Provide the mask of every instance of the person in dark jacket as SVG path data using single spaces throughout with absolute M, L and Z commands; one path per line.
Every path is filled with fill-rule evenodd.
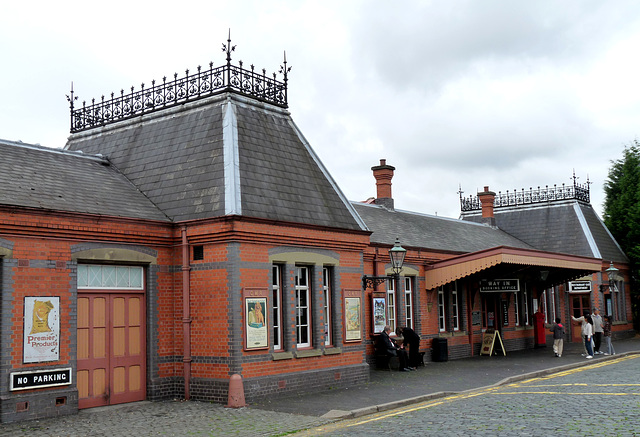
M 389 334 L 391 330 L 390 326 L 386 325 L 383 331 L 378 337 L 376 346 L 379 354 L 386 354 L 388 357 L 397 356 L 399 360 L 399 371 L 407 371 L 412 370 L 407 365 L 408 359 L 406 350 L 397 346 L 395 342 L 391 339 Z
M 553 346 L 553 350 L 556 357 L 561 357 L 563 350 L 563 342 L 565 334 L 565 330 L 562 324 L 560 318 L 556 318 L 554 323 L 551 327 L 550 332 L 552 332 L 554 341 Z
M 409 345 L 409 368 L 415 371 L 420 362 L 420 355 L 419 351 L 420 345 L 420 336 L 412 329 L 408 327 L 398 327 L 396 330 L 396 335 L 403 337 L 403 343 L 402 347 L 405 348 Z

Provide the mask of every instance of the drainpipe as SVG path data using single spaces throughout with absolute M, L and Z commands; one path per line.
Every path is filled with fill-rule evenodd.
M 183 304 L 183 341 L 184 385 L 185 400 L 190 400 L 190 395 L 191 361 L 190 326 L 191 321 L 190 314 L 190 275 L 189 252 L 189 245 L 187 239 L 187 226 L 181 227 L 182 245 L 182 254 Z

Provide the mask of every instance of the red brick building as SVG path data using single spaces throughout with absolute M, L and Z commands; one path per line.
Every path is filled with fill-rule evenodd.
M 283 81 L 232 65 L 229 50 L 226 65 L 79 107 L 71 94 L 72 132 L 64 151 L 0 140 L 0 283 L 2 288 L 0 418 L 4 422 L 75 413 L 78 408 L 179 397 L 226 402 L 230 375 L 241 374 L 247 401 L 268 395 L 351 385 L 368 381 L 378 323 L 412 326 L 422 337 L 421 348 L 428 360 L 436 337 L 450 358 L 478 355 L 487 327 L 501 331 L 507 351 L 533 347 L 532 315 L 537 305 L 567 320 L 577 294 L 580 307 L 611 303 L 620 335 L 631 331 L 626 259 L 602 225 L 594 222 L 588 200 L 570 199 L 571 208 L 546 224 L 545 233 L 579 208 L 590 226 L 562 228 L 570 241 L 587 240 L 588 251 L 577 246 L 547 247 L 539 241 L 527 241 L 524 230 L 515 229 L 490 199 L 483 219 L 471 207 L 462 221 L 395 210 L 390 187 L 394 169 L 383 161 L 372 169 L 378 185 L 378 198 L 372 203 L 348 202 L 287 111 L 287 65 L 283 63 Z M 388 251 L 398 238 L 408 254 L 398 280 L 379 284 L 375 290 L 363 284 L 363 275 L 390 275 Z M 617 292 L 600 292 L 601 276 L 612 260 L 625 276 Z M 569 282 L 578 279 L 590 284 L 586 302 L 583 294 L 568 293 Z M 384 304 L 382 318 L 374 324 L 373 299 Z

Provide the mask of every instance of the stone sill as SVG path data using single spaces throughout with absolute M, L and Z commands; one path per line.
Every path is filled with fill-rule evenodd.
M 302 358 L 315 357 L 322 356 L 323 351 L 319 349 L 311 349 L 307 350 L 304 350 L 296 351 L 295 356 L 297 358 Z
M 291 352 L 276 352 L 272 354 L 272 358 L 274 361 L 290 359 L 293 359 L 293 353 Z
M 283 352 L 276 352 L 272 353 L 272 360 L 275 361 L 286 360 L 296 358 L 301 358 L 316 357 L 324 355 L 334 355 L 343 353 L 341 347 L 331 347 L 323 350 L 319 349 L 315 349 L 301 350 L 294 352 L 287 351 Z

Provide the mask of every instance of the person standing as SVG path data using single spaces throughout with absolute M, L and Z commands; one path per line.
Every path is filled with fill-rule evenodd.
M 556 318 L 554 323 L 550 330 L 553 334 L 554 343 L 553 344 L 553 350 L 556 357 L 561 357 L 563 350 L 563 342 L 565 334 L 565 330 L 560 318 Z
M 583 330 L 585 347 L 587 351 L 587 355 L 586 358 L 589 359 L 593 358 L 592 340 L 593 332 L 592 320 L 591 316 L 585 316 L 586 324 L 583 325 Z
M 396 335 L 403 337 L 403 347 L 409 346 L 409 366 L 407 366 L 413 370 L 416 370 L 420 360 L 419 347 L 420 349 L 420 336 L 412 329 L 408 327 L 398 327 L 396 330 Z
M 615 351 L 611 342 L 611 338 L 612 318 L 609 314 L 604 317 L 603 330 L 603 337 L 604 337 L 607 350 L 603 355 L 615 355 Z
M 594 354 L 601 354 L 604 353 L 600 351 L 601 341 L 602 343 L 603 329 L 603 321 L 598 308 L 594 308 L 593 313 L 591 316 L 593 321 L 593 326 L 594 350 Z
M 588 311 L 584 311 L 584 315 L 578 318 L 571 316 L 571 319 L 575 322 L 579 322 L 581 325 L 581 335 L 584 339 L 585 324 L 587 324 L 586 318 L 587 318 L 589 314 Z M 581 356 L 586 356 L 588 355 L 587 351 L 586 346 L 583 341 L 583 347 L 584 351 Z

